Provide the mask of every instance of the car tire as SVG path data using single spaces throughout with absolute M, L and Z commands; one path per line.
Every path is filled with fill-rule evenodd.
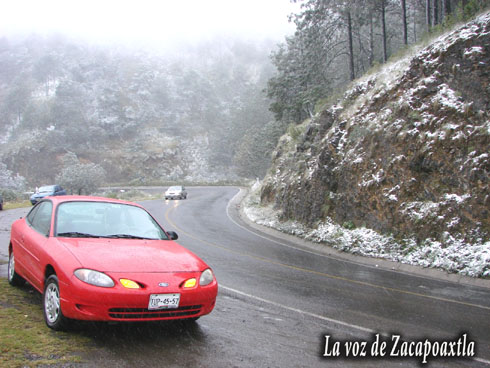
M 22 286 L 25 282 L 25 280 L 15 272 L 15 260 L 13 252 L 11 252 L 9 256 L 8 269 L 8 281 L 10 285 L 15 286 Z
M 60 302 L 61 302 L 58 277 L 54 274 L 47 278 L 44 288 L 43 297 L 43 312 L 45 321 L 48 327 L 54 330 L 59 331 L 64 330 L 68 327 L 68 322 L 67 318 L 63 315 Z

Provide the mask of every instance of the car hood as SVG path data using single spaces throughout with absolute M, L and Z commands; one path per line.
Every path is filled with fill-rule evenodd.
M 45 192 L 41 193 L 36 193 L 30 196 L 32 197 L 29 198 L 42 198 L 53 195 L 53 192 Z
M 59 240 L 78 260 L 83 268 L 87 268 L 105 272 L 124 272 L 133 273 L 201 271 L 207 266 L 201 259 L 185 248 L 172 241 L 158 240 L 138 240 L 116 239 L 105 239 L 101 238 L 93 239 L 64 238 Z

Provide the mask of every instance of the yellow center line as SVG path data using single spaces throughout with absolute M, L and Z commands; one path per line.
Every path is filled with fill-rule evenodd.
M 165 218 L 175 229 L 193 239 L 213 247 L 218 248 L 237 255 L 251 258 L 266 263 L 283 267 L 290 269 L 320 276 L 331 279 L 343 281 L 354 284 L 380 289 L 387 291 L 409 295 L 440 301 L 462 305 L 481 309 L 490 310 L 490 307 L 457 300 L 440 297 L 394 288 L 357 280 L 313 270 L 284 263 L 267 258 L 239 251 L 231 249 L 227 247 L 201 239 L 185 231 L 174 223 L 169 217 L 169 213 L 178 207 L 174 206 L 168 209 L 165 213 Z

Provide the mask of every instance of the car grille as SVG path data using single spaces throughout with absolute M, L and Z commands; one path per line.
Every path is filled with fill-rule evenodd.
M 109 317 L 117 319 L 160 319 L 180 317 L 190 317 L 197 314 L 201 312 L 202 305 L 195 305 L 193 306 L 185 306 L 178 308 L 173 309 L 153 310 L 149 310 L 145 308 L 113 308 L 109 309 Z

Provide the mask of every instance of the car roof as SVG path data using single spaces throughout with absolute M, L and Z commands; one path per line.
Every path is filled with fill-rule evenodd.
M 128 201 L 122 200 L 103 197 L 92 196 L 72 195 L 65 195 L 63 196 L 55 196 L 45 197 L 56 205 L 67 202 L 98 202 L 113 203 L 131 205 L 135 206 L 142 207 L 142 206 L 136 203 Z

